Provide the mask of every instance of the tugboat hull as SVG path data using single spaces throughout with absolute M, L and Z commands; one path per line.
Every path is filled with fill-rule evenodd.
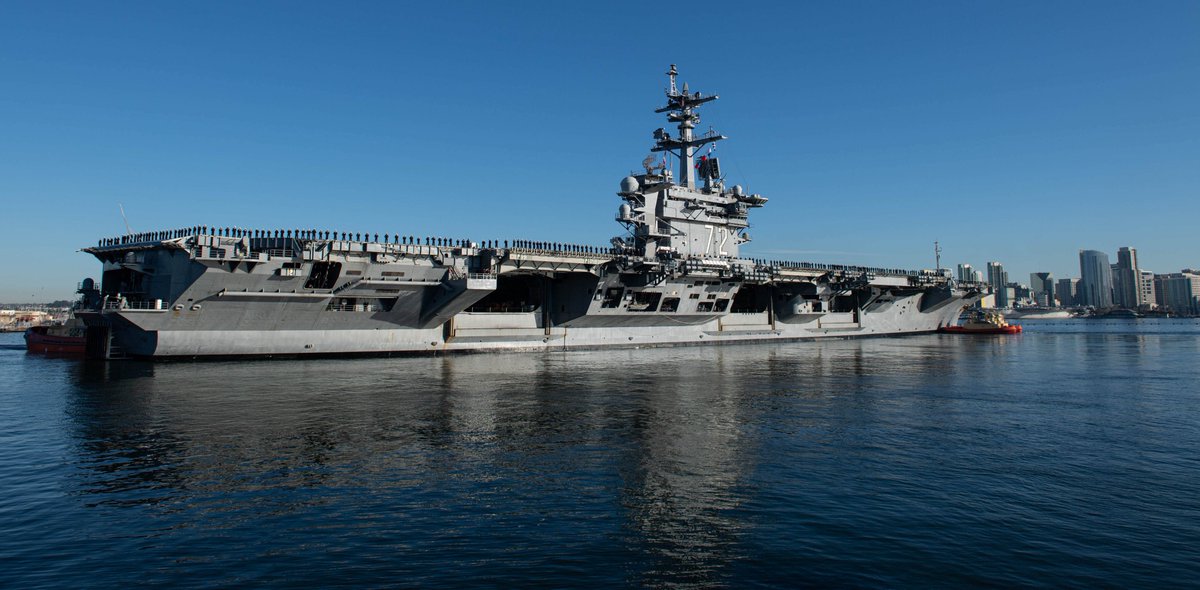
M 1014 334 L 1023 332 L 1022 326 L 1016 325 L 1008 325 L 1010 326 L 985 328 L 968 328 L 960 326 L 947 326 L 938 329 L 938 332 L 944 333 L 963 334 Z
M 85 351 L 86 337 L 82 336 L 63 336 L 50 334 L 48 328 L 44 326 L 28 328 L 24 335 L 27 351 L 34 353 L 72 355 L 83 355 Z

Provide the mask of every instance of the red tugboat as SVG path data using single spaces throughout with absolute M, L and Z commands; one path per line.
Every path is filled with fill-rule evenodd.
M 27 329 L 24 335 L 28 352 L 67 355 L 84 355 L 86 346 L 86 328 L 80 320 L 72 318 L 66 324 L 58 326 L 36 326 Z
M 82 355 L 86 354 L 87 330 L 86 324 L 80 319 L 73 316 L 62 325 L 52 326 L 37 326 L 27 329 L 24 336 L 28 352 L 61 355 Z M 78 284 L 77 292 L 81 297 L 75 306 L 75 310 L 93 308 L 101 298 L 94 279 L 86 278 Z
M 939 328 L 937 332 L 963 334 L 1015 334 L 1023 331 L 1022 326 L 1009 324 L 999 312 L 990 311 L 973 314 L 965 323 L 959 326 L 947 326 Z

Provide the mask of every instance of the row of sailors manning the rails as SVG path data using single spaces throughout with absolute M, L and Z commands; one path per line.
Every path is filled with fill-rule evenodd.
M 183 238 L 195 235 L 210 235 L 235 238 L 371 241 L 372 234 L 314 230 L 254 230 L 230 227 L 217 228 L 198 226 L 190 228 L 138 233 L 99 240 L 98 247 L 107 247 Z M 778 260 L 750 259 L 755 264 L 762 267 L 809 269 L 899 275 L 913 274 L 905 269 L 892 269 Z M 608 248 L 588 245 L 522 240 L 511 240 L 511 249 L 523 249 L 571 253 L 622 255 L 622 249 L 614 247 Z M 449 247 L 481 247 L 471 240 L 436 237 L 395 236 L 385 233 L 380 243 L 380 233 L 372 235 L 376 243 Z M 486 240 L 482 247 L 487 249 L 510 248 L 510 240 Z
M 458 239 L 439 237 L 423 237 L 394 235 L 385 233 L 381 242 L 379 234 L 357 233 L 314 230 L 253 230 L 231 227 L 217 228 L 199 227 L 129 234 L 124 236 L 101 239 L 97 247 L 107 247 L 138 244 L 189 237 L 195 235 L 211 235 L 234 238 L 362 241 L 387 244 L 496 249 L 500 248 L 509 249 L 509 240 L 485 240 L 482 245 L 468 239 Z M 619 249 L 576 244 L 522 240 L 512 240 L 512 248 L 551 251 L 567 253 L 588 253 L 612 255 L 619 254 Z

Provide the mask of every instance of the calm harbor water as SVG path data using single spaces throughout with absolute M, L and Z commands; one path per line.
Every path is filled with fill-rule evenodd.
M 1180 320 L 1104 321 L 1025 322 L 1026 333 L 1010 337 L 929 336 L 774 345 L 393 359 L 174 363 L 88 362 L 26 355 L 18 334 L 0 336 L 0 587 L 254 586 L 551 587 L 1043 586 L 1194 587 L 1200 570 L 1200 322 Z

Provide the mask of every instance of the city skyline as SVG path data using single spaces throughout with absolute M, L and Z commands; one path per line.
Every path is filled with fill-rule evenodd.
M 1109 252 L 1136 243 L 1142 268 L 1165 274 L 1200 265 L 1192 226 L 1200 214 L 1200 154 L 1199 5 L 1181 2 L 1145 7 L 1063 3 L 965 6 L 959 3 L 754 6 L 734 12 L 719 4 L 693 4 L 676 27 L 704 32 L 719 13 L 728 29 L 753 33 L 703 53 L 648 41 L 647 27 L 630 26 L 630 15 L 645 14 L 642 3 L 536 7 L 361 4 L 351 8 L 283 3 L 184 5 L 135 3 L 114 7 L 69 3 L 10 5 L 0 26 L 0 73 L 8 83 L 0 104 L 0 201 L 10 222 L 0 234 L 0 250 L 36 254 L 3 257 L 0 270 L 21 280 L 0 283 L 0 300 L 15 303 L 68 298 L 81 278 L 98 276 L 100 264 L 77 249 L 125 232 L 126 220 L 135 232 L 198 225 L 318 228 L 341 231 L 606 244 L 623 230 L 613 220 L 620 177 L 637 168 L 650 149 L 668 65 L 674 63 L 691 89 L 720 95 L 700 123 L 730 137 L 717 150 L 729 181 L 771 199 L 751 216 L 749 257 L 913 269 L 934 269 L 933 242 L 941 242 L 944 261 L 1001 261 L 1012 278 L 1039 271 L 1071 276 L 1079 248 Z
M 1005 276 L 1006 282 L 1016 282 L 1032 286 L 1035 282 L 1033 275 L 1040 274 L 1048 274 L 1053 275 L 1056 281 L 1062 278 L 1081 278 L 1081 270 L 1078 257 L 1081 252 L 1099 252 L 1107 255 L 1114 272 L 1119 264 L 1110 262 L 1122 255 L 1122 251 L 1131 251 L 1132 269 L 1155 274 L 1162 274 L 1175 273 L 1190 269 L 1200 269 L 1200 264 L 1162 270 L 1148 269 L 1145 265 L 1140 263 L 1142 256 L 1138 248 L 1131 246 L 1124 245 L 1114 249 L 1116 256 L 1108 256 L 1109 252 L 1090 248 L 1081 248 L 1073 253 L 1076 264 L 1073 271 L 1061 272 L 1044 270 L 1044 266 L 1034 266 L 1043 270 L 1036 270 L 1028 273 L 1031 279 L 1027 282 L 1009 280 L 1011 276 L 1020 276 L 1020 273 L 1010 273 L 1004 263 L 999 260 L 988 260 L 988 265 L 995 264 L 999 265 Z M 960 281 L 975 281 L 989 282 L 982 270 L 977 269 L 974 264 L 968 261 L 959 261 L 951 266 L 944 263 L 942 269 L 953 273 L 956 279 Z M 977 273 L 975 279 L 964 276 L 964 271 Z
M 986 306 L 1003 308 L 1037 306 L 1060 307 L 1090 307 L 1100 309 L 1121 308 L 1144 311 L 1155 310 L 1193 316 L 1200 313 L 1200 269 L 1189 267 L 1159 273 L 1140 266 L 1140 251 L 1134 246 L 1117 247 L 1115 264 L 1106 252 L 1084 249 L 1078 251 L 1078 273 L 1061 277 L 1047 271 L 1029 273 L 1029 283 L 1011 280 L 1002 262 L 988 261 L 986 275 L 966 262 L 959 262 L 954 269 L 946 269 L 957 281 L 986 283 L 993 292 L 981 303 Z
M 1200 269 L 1200 254 L 1195 264 L 1186 264 L 1178 268 L 1159 268 L 1151 267 L 1143 262 L 1145 258 L 1142 249 L 1124 241 L 1108 250 L 1080 247 L 1063 256 L 1054 257 L 1055 261 L 1066 256 L 1072 259 L 1073 266 L 1061 266 L 1060 269 L 1051 270 L 1051 265 L 1033 263 L 1028 273 L 1021 270 L 1012 270 L 1004 262 L 1005 256 L 989 256 L 988 261 L 1000 261 L 1009 281 L 1027 285 L 1026 281 L 1012 281 L 1011 277 L 1030 276 L 1041 273 L 1048 273 L 1054 276 L 1056 283 L 1065 278 L 1080 279 L 1079 253 L 1083 251 L 1097 251 L 1106 254 L 1110 262 L 1116 260 L 1122 249 L 1128 248 L 1135 251 L 1134 256 L 1136 267 L 1143 272 L 1148 271 L 1156 275 L 1162 275 L 1180 272 L 1187 269 Z M 960 271 L 963 266 L 981 273 L 972 261 L 959 260 L 951 264 L 943 264 L 943 269 L 953 272 L 956 279 L 961 280 Z M 1033 287 L 1031 278 L 1027 286 Z M 983 282 L 987 282 L 986 273 L 983 278 Z

